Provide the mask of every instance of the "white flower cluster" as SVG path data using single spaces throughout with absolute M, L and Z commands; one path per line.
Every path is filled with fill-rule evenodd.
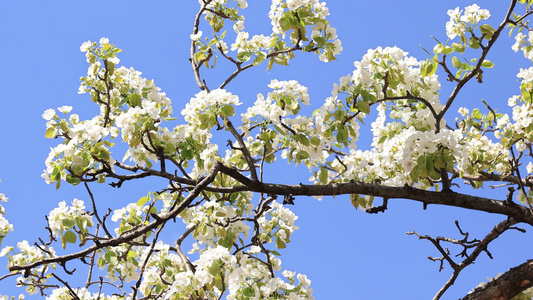
M 300 85 L 296 80 L 284 81 L 274 80 L 267 86 L 275 90 L 268 93 L 266 98 L 261 94 L 257 94 L 257 99 L 253 106 L 249 107 L 246 113 L 241 115 L 242 124 L 241 129 L 245 132 L 245 136 L 249 135 L 248 128 L 249 124 L 253 124 L 262 123 L 262 121 L 271 122 L 276 125 L 280 126 L 280 117 L 285 117 L 297 113 L 300 107 L 300 102 L 309 106 L 309 97 L 307 87 Z M 256 119 L 252 121 L 255 117 Z
M 518 74 L 517 75 L 518 78 L 521 79 L 521 84 L 524 85 L 532 84 L 533 82 L 533 67 L 531 67 L 527 69 L 520 68 L 520 70 Z
M 46 252 L 35 246 L 30 246 L 28 242 L 25 240 L 17 243 L 18 252 L 15 252 L 13 246 L 9 246 L 2 249 L 0 253 L 0 257 L 8 256 L 9 261 L 7 266 L 18 266 L 27 265 L 51 257 L 55 257 L 55 251 L 53 247 L 48 247 Z M 56 268 L 56 264 L 51 264 L 49 265 L 42 265 L 31 270 L 31 274 L 32 274 L 37 276 L 19 276 L 17 279 L 18 284 L 36 283 L 33 278 L 40 278 L 36 275 L 43 273 L 48 267 Z M 35 294 L 39 291 L 35 286 L 29 285 L 25 290 L 31 295 Z
M 288 97 L 294 99 L 298 99 L 298 102 L 301 102 L 306 105 L 309 105 L 309 101 L 308 88 L 299 84 L 296 80 L 284 81 L 280 81 L 273 79 L 268 86 L 268 87 L 273 89 L 274 91 L 270 93 L 268 97 L 276 100 L 281 98 Z
M 181 280 L 193 275 L 192 272 L 187 272 L 184 267 L 177 253 L 169 252 L 170 246 L 160 241 L 155 244 L 154 250 L 151 254 L 147 264 L 139 290 L 146 295 L 149 295 L 154 286 L 165 286 L 167 283 L 179 281 L 179 284 L 185 286 L 189 284 Z M 138 259 L 140 262 L 145 263 L 147 255 L 150 253 L 150 248 L 145 248 Z M 162 268 L 166 270 L 162 275 L 161 272 Z
M 508 104 L 512 109 L 512 122 L 507 114 L 502 115 L 498 120 L 495 133 L 495 137 L 499 138 L 502 145 L 507 147 L 516 146 L 516 149 L 521 152 L 526 150 L 533 140 L 533 129 L 531 125 L 531 121 L 533 118 L 533 104 L 530 92 L 533 88 L 533 67 L 526 69 L 521 69 L 517 76 L 521 81 L 521 85 L 522 95 L 509 98 Z M 530 167 L 526 170 L 530 173 Z
M 301 108 L 300 104 L 309 104 L 309 100 L 308 89 L 294 80 L 288 81 L 284 81 L 272 80 L 268 86 L 274 90 L 268 93 L 266 99 L 262 94 L 258 94 L 257 99 L 253 106 L 249 107 L 246 113 L 241 115 L 242 125 L 240 128 L 243 132 L 252 155 L 260 155 L 263 150 L 264 143 L 268 144 L 267 150 L 271 151 L 280 145 L 286 146 L 282 153 L 282 157 L 293 159 L 300 162 L 310 157 L 313 159 L 318 159 L 322 157 L 323 136 L 318 131 L 317 127 L 321 129 L 324 125 L 322 120 L 310 117 L 298 116 L 292 119 L 288 116 L 297 114 Z M 260 127 L 263 132 L 254 138 L 250 136 L 250 128 Z M 290 131 L 284 130 L 285 126 L 291 127 Z M 298 137 L 296 138 L 289 138 L 290 135 Z M 272 162 L 276 157 L 272 155 Z
M 201 128 L 204 123 L 204 121 L 198 117 L 204 114 L 208 114 L 212 116 L 216 115 L 219 111 L 221 107 L 228 105 L 237 106 L 243 103 L 239 102 L 239 97 L 230 93 L 223 89 L 217 89 L 209 92 L 203 91 L 198 93 L 189 101 L 181 112 L 184 117 L 184 119 L 191 128 Z M 215 126 L 214 122 L 211 126 Z
M 205 175 L 216 159 L 220 161 L 220 156 L 218 153 L 218 145 L 209 141 L 212 136 L 210 129 L 216 126 L 220 126 L 220 117 L 229 117 L 234 115 L 234 107 L 240 105 L 238 96 L 232 94 L 223 89 L 217 89 L 209 92 L 202 91 L 195 95 L 181 112 L 187 124 L 177 126 L 173 131 L 183 140 L 187 140 L 187 143 L 194 143 L 201 146 L 196 148 L 197 153 L 194 157 L 195 165 L 191 173 L 193 177 Z
M 100 256 L 98 260 L 98 267 L 102 270 L 106 269 L 106 277 L 110 280 L 114 282 L 119 280 L 129 282 L 139 279 L 139 263 L 144 263 L 140 259 L 143 249 L 143 247 L 133 247 L 126 244 L 122 244 L 112 248 L 107 248 L 105 252 L 99 252 Z
M 274 238 L 276 239 L 276 245 L 284 245 L 284 243 L 288 243 L 293 232 L 299 228 L 295 224 L 295 222 L 298 218 L 293 212 L 276 201 L 275 201 L 271 203 L 271 209 L 264 215 L 258 219 L 258 221 L 261 231 L 260 238 L 267 240 Z
M 523 53 L 524 57 L 525 57 L 530 60 L 533 60 L 533 47 L 530 46 L 533 44 L 533 31 L 529 31 L 526 35 L 521 32 L 517 33 L 515 37 L 515 42 L 512 47 L 512 49 L 517 53 L 520 49 Z
M 359 83 L 365 88 L 373 88 L 381 94 L 376 94 L 377 97 L 383 97 L 380 89 L 385 85 L 385 75 L 389 76 L 388 80 L 389 88 L 398 91 L 404 91 L 412 89 L 421 81 L 420 76 L 420 63 L 413 57 L 408 57 L 408 53 L 395 46 L 395 47 L 378 48 L 368 50 L 360 62 L 354 62 L 355 69 L 351 77 L 351 81 Z M 441 87 L 437 80 L 437 76 L 428 76 L 425 83 L 430 85 L 430 89 L 427 94 L 433 98 L 437 98 L 432 94 Z M 351 83 L 347 78 L 344 82 L 341 81 L 340 91 L 346 90 L 345 84 Z
M 59 237 L 64 233 L 62 232 L 72 229 L 76 223 L 81 224 L 85 224 L 85 227 L 92 227 L 94 224 L 92 216 L 88 213 L 85 209 L 84 201 L 78 199 L 74 199 L 71 206 L 67 206 L 65 201 L 61 201 L 58 207 L 53 209 L 49 214 L 48 219 L 49 227 L 54 236 Z M 82 231 L 86 231 L 83 227 Z
M 329 15 L 329 11 L 324 2 L 320 2 L 317 0 L 272 0 L 269 16 L 271 20 L 273 31 L 273 33 L 278 34 L 284 34 L 284 33 L 279 23 L 285 12 L 285 9 L 292 11 L 305 8 L 314 11 L 313 17 L 316 17 L 325 20 L 326 15 Z
M 148 205 L 139 205 L 136 203 L 130 203 L 125 207 L 115 210 L 114 211 L 111 220 L 114 222 L 121 222 L 120 227 L 116 228 L 115 231 L 119 236 L 123 232 L 131 229 L 136 226 L 141 224 L 149 209 Z
M 236 38 L 234 43 L 231 46 L 231 50 L 233 51 L 237 50 L 238 53 L 245 52 L 255 53 L 261 50 L 266 50 L 270 49 L 273 38 L 268 36 L 260 35 L 254 35 L 250 40 L 249 33 L 244 31 L 239 31 Z
M 130 146 L 125 158 L 130 157 L 138 163 L 149 164 L 148 160 L 158 160 L 154 154 L 140 145 L 143 143 L 148 144 L 158 143 L 163 144 L 177 139 L 167 130 L 157 131 L 159 123 L 170 118 L 172 111 L 171 102 L 152 81 L 141 77 L 141 72 L 123 67 L 114 67 L 119 61 L 115 54 L 121 51 L 109 43 L 108 39 L 102 38 L 99 45 L 90 41 L 83 43 L 80 50 L 86 53 L 87 60 L 90 64 L 87 75 L 81 79 L 79 94 L 90 92 L 92 100 L 100 105 L 100 114 L 92 119 L 80 121 L 78 114 L 72 114 L 61 119 L 52 108 L 43 112 L 43 117 L 47 122 L 46 136 L 50 138 L 59 136 L 65 138 L 65 142 L 52 149 L 46 161 L 47 168 L 42 176 L 49 183 L 63 180 L 75 184 L 80 181 L 75 176 L 80 176 L 89 170 L 102 168 L 102 162 L 113 168 L 115 161 L 111 156 L 110 148 L 114 145 L 105 138 L 114 139 L 122 132 L 122 137 Z M 68 114 L 72 108 L 68 106 L 57 108 L 61 113 Z M 146 128 L 151 128 L 151 143 L 146 135 Z M 74 173 L 71 178 L 69 172 Z
M 315 118 L 316 136 L 321 138 L 320 144 L 331 145 L 334 141 L 332 133 L 337 132 L 337 141 L 341 142 L 339 135 L 344 126 L 349 126 L 347 133 L 348 137 L 343 137 L 352 150 L 356 149 L 355 143 L 358 138 L 359 124 L 356 118 L 348 118 L 347 111 L 353 111 L 353 107 L 359 107 L 359 101 L 368 106 L 373 105 L 379 99 L 384 97 L 383 88 L 387 86 L 390 96 L 404 96 L 408 93 L 424 98 L 436 110 L 443 106 L 438 101 L 437 90 L 441 87 L 436 75 L 420 77 L 420 65 L 422 64 L 397 47 L 382 48 L 370 49 L 364 56 L 362 60 L 354 63 L 355 69 L 352 74 L 341 78 L 339 85 L 335 84 L 332 93 L 332 97 L 328 98 L 320 109 L 315 112 Z M 372 124 L 372 131 L 374 135 L 372 146 L 379 152 L 385 151 L 383 140 L 401 131 L 400 129 L 412 127 L 417 130 L 425 131 L 435 127 L 435 120 L 429 107 L 420 104 L 413 106 L 406 105 L 402 103 L 396 105 L 387 117 L 388 104 L 382 103 L 377 105 L 378 116 Z M 366 112 L 358 111 L 360 118 L 366 118 Z M 389 118 L 395 120 L 401 120 L 401 122 L 388 122 Z M 346 101 L 341 101 L 341 94 L 346 96 Z
M 464 12 L 457 7 L 453 10 L 448 10 L 447 14 L 451 18 L 446 24 L 446 29 L 447 35 L 450 39 L 454 39 L 457 35 L 463 37 L 466 31 L 470 29 L 482 20 L 487 20 L 490 16 L 490 12 L 486 9 L 482 9 L 476 4 L 470 5 L 472 6 L 465 7 Z
M 85 300 L 97 299 L 106 300 L 117 300 L 121 298 L 114 296 L 108 296 L 101 293 L 94 294 L 89 292 L 86 288 L 76 289 L 71 289 L 64 287 L 52 290 L 51 295 L 47 296 L 45 300 L 70 300 L 73 296 L 71 291 L 74 291 L 76 295 L 76 299 Z
M 98 43 L 89 41 L 84 42 L 80 47 L 80 51 L 86 53 L 86 58 L 88 63 L 92 64 L 94 61 L 94 55 L 101 56 L 105 56 L 109 62 L 117 65 L 120 61 L 116 56 L 112 55 L 111 51 L 108 52 L 108 50 L 114 50 L 109 43 L 109 39 L 104 37 L 99 40 L 100 48 L 96 47 Z M 88 69 L 94 71 L 94 67 Z
M 13 231 L 13 225 L 9 223 L 9 221 L 4 217 L 6 213 L 5 214 L 5 209 L 1 204 L 0 207 L 0 245 L 2 240 L 6 235 L 7 235 L 9 231 Z M 7 202 L 8 198 L 6 197 L 4 193 L 0 193 L 0 201 L 3 202 Z
M 425 180 L 439 180 L 441 175 L 438 170 L 443 169 L 450 171 L 455 168 L 464 174 L 475 175 L 482 171 L 491 172 L 495 170 L 501 174 L 507 171 L 501 168 L 509 157 L 509 151 L 499 143 L 493 142 L 473 126 L 467 131 L 446 129 L 445 122 L 441 121 L 437 132 L 434 112 L 440 111 L 442 107 L 438 95 L 440 84 L 436 75 L 422 76 L 420 71 L 421 63 L 398 48 L 394 47 L 369 50 L 362 60 L 354 64 L 356 68 L 354 73 L 341 78 L 339 85 L 335 85 L 331 96 L 327 99 L 322 107 L 314 113 L 316 134 L 309 135 L 321 137 L 321 145 L 338 145 L 331 142 L 331 133 L 336 134 L 339 143 L 340 128 L 339 123 L 352 126 L 354 132 L 348 131 L 351 139 L 346 146 L 350 151 L 340 159 L 327 161 L 329 154 L 324 150 L 322 158 L 309 162 L 310 167 L 319 168 L 310 179 L 316 182 L 327 183 L 329 178 L 338 178 L 342 181 L 357 180 L 396 186 L 419 184 L 421 188 L 429 188 L 433 186 Z M 370 150 L 362 151 L 355 148 L 359 127 L 355 118 L 351 118 L 352 123 L 345 122 L 354 106 L 360 109 L 365 109 L 365 105 L 358 105 L 362 101 L 374 106 L 378 116 L 371 125 L 373 138 Z M 386 97 L 404 97 L 404 99 L 376 102 Z M 471 112 L 462 107 L 459 111 L 465 116 Z M 409 99 L 409 94 L 425 100 L 423 101 Z M 521 115 L 516 117 L 526 121 L 531 118 Z M 522 75 L 526 78 L 533 77 L 524 71 Z M 359 111 L 359 117 L 363 118 L 367 115 Z M 387 87 L 387 95 L 383 94 L 383 87 Z M 345 95 L 345 99 L 341 101 L 341 95 Z
M 90 120 L 80 121 L 78 114 L 72 114 L 67 118 L 61 118 L 57 116 L 54 109 L 48 109 L 43 114 L 43 118 L 48 121 L 46 125 L 47 129 L 46 136 L 50 138 L 58 136 L 66 137 L 64 143 L 52 148 L 45 162 L 47 168 L 41 176 L 49 183 L 62 179 L 66 181 L 67 172 L 64 166 L 73 167 L 80 173 L 87 169 L 90 165 L 96 167 L 100 164 L 89 154 L 94 145 L 101 141 L 105 137 L 109 136 L 112 138 L 118 136 L 119 130 L 115 128 L 104 127 L 102 123 L 103 116 L 97 116 Z M 109 155 L 104 160 L 111 165 L 115 162 Z M 66 110 L 59 107 L 59 111 L 67 112 L 71 109 Z M 101 144 L 99 147 L 107 149 L 106 145 Z
M 315 52 L 319 55 L 320 60 L 326 62 L 334 60 L 336 55 L 342 51 L 341 41 L 337 37 L 335 28 L 331 27 L 326 19 L 329 14 L 329 10 L 326 6 L 326 2 L 320 2 L 316 0 L 273 0 L 269 14 L 271 20 L 273 36 L 279 35 L 280 39 L 285 39 L 286 32 L 283 24 L 299 22 L 303 24 L 313 24 L 311 38 L 323 50 Z M 291 43 L 303 45 L 300 34 L 290 34 Z M 298 15 L 305 19 L 291 20 L 287 20 L 288 16 L 293 16 Z M 287 14 L 287 10 L 294 14 Z M 334 42 L 325 42 L 329 40 Z
M 244 299 L 246 295 L 254 294 L 254 297 L 250 299 L 268 299 L 269 296 L 283 294 L 285 299 L 295 299 L 300 300 L 309 299 L 313 299 L 312 294 L 313 290 L 309 287 L 311 282 L 304 274 L 298 274 L 299 285 L 295 285 L 294 277 L 296 273 L 285 270 L 281 273 L 290 281 L 287 282 L 278 277 L 272 277 L 269 271 L 264 264 L 253 258 L 247 255 L 239 255 L 238 263 L 239 267 L 234 269 L 229 276 L 228 280 L 229 290 L 228 300 Z M 271 255 L 268 257 L 275 265 L 275 271 L 280 271 L 281 260 Z M 260 280 L 264 284 L 257 284 Z
M 319 37 L 325 37 L 333 41 L 329 46 L 329 51 L 333 56 L 337 55 L 341 53 L 343 49 L 341 41 L 337 38 L 336 29 L 332 27 L 327 23 L 317 23 L 313 28 L 311 36 L 312 38 Z M 324 62 L 329 62 L 331 57 L 328 57 L 327 52 L 323 52 L 319 55 L 319 59 Z
M 212 200 L 204 203 L 192 209 L 187 210 L 182 214 L 182 218 L 188 228 L 194 225 L 200 226 L 201 229 L 196 231 L 195 238 L 199 244 L 206 244 L 212 247 L 216 247 L 216 243 L 231 233 L 234 237 L 231 243 L 235 242 L 238 236 L 243 235 L 246 239 L 248 236 L 250 227 L 242 221 L 235 221 L 229 222 L 229 220 L 239 217 L 234 206 Z M 203 226 L 200 224 L 214 224 L 209 226 Z

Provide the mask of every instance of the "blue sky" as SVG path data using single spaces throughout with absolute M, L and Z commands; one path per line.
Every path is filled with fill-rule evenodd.
M 79 78 L 86 74 L 87 64 L 79 48 L 82 42 L 107 37 L 123 51 L 120 55 L 122 65 L 142 71 L 144 77 L 154 80 L 173 102 L 175 115 L 179 113 L 191 97 L 198 92 L 188 60 L 188 55 L 194 15 L 198 8 L 197 1 L 41 1 L 1 1 L 0 6 L 0 58 L 0 87 L 2 102 L 0 121 L 3 142 L 0 151 L 0 191 L 11 199 L 5 205 L 8 218 L 16 229 L 4 240 L 2 247 L 24 239 L 32 242 L 46 235 L 44 214 L 53 209 L 62 200 L 69 202 L 74 198 L 90 200 L 83 186 L 70 187 L 65 184 L 58 191 L 40 178 L 48 151 L 57 141 L 44 139 L 45 121 L 40 117 L 44 110 L 70 104 L 81 118 L 91 118 L 98 110 L 86 95 L 78 95 Z M 414 230 L 422 234 L 460 238 L 454 224 L 455 219 L 474 237 L 481 238 L 504 217 L 452 208 L 431 206 L 425 211 L 420 204 L 405 200 L 391 200 L 386 214 L 370 215 L 354 210 L 347 195 L 318 201 L 312 198 L 297 197 L 293 210 L 299 217 L 297 224 L 300 228 L 282 255 L 283 268 L 306 274 L 311 278 L 315 299 L 365 299 L 369 298 L 426 299 L 431 298 L 452 274 L 449 266 L 439 273 L 438 264 L 428 260 L 426 256 L 439 256 L 431 243 L 404 234 Z M 389 0 L 367 1 L 332 1 L 328 2 L 331 25 L 336 28 L 344 49 L 337 61 L 326 64 L 313 55 L 300 53 L 288 68 L 276 66 L 269 74 L 262 65 L 249 71 L 226 87 L 230 92 L 239 95 L 244 107 L 252 104 L 257 93 L 266 93 L 270 79 L 288 80 L 293 78 L 309 88 L 311 102 L 316 108 L 330 94 L 334 83 L 341 77 L 353 71 L 353 61 L 361 59 L 368 49 L 380 46 L 398 46 L 421 60 L 429 57 L 421 47 L 431 50 L 435 43 L 431 35 L 444 42 L 448 9 L 470 5 L 473 1 L 397 1 Z M 469 83 L 452 109 L 456 111 L 461 105 L 471 108 L 482 106 L 481 99 L 485 99 L 493 107 L 506 111 L 507 98 L 519 92 L 516 74 L 520 67 L 529 67 L 530 63 L 509 49 L 513 42 L 505 32 L 489 59 L 495 63 L 495 68 L 484 73 L 485 84 Z M 492 261 L 483 254 L 476 263 L 464 271 L 443 299 L 455 299 L 464 295 L 479 283 L 531 258 L 527 253 L 532 244 L 530 235 L 511 230 L 491 245 Z M 146 194 L 150 187 L 131 184 L 120 190 L 104 187 L 96 190 L 95 195 L 100 202 L 115 208 L 134 201 Z M 268 34 L 270 21 L 266 15 L 270 1 L 249 1 L 249 8 L 245 10 L 247 31 Z M 310 176 L 304 168 L 295 168 L 282 163 L 269 167 L 267 177 L 271 182 L 305 183 Z M 477 3 L 492 12 L 490 23 L 495 27 L 500 23 L 508 6 L 507 1 L 490 0 Z M 0 294 L 18 295 L 22 290 L 13 287 L 13 280 L 0 281 Z M 229 71 L 216 69 L 202 72 L 214 83 Z M 475 193 L 503 199 L 506 191 L 485 189 Z M 452 87 L 443 80 L 442 100 L 446 98 Z M 459 192 L 469 192 L 468 188 L 462 187 Z M 6 264 L 5 260 L 0 260 L 0 268 Z

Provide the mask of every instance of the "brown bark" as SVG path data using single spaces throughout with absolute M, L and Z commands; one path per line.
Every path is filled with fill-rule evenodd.
M 496 279 L 491 281 L 485 285 L 477 288 L 462 299 L 464 300 L 507 300 L 513 298 L 521 292 L 533 286 L 533 260 L 531 260 L 511 269 Z

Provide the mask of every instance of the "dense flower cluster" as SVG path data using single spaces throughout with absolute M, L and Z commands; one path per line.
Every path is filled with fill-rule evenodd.
M 532 45 L 533 41 L 533 31 L 529 31 L 526 35 L 521 32 L 517 33 L 515 37 L 515 44 L 513 44 L 512 48 L 516 53 L 520 50 L 523 52 L 524 56 L 528 59 L 533 60 L 533 53 L 531 45 Z
M 35 246 L 30 246 L 27 240 L 17 243 L 18 251 L 14 251 L 14 247 L 10 246 L 4 247 L 0 253 L 0 257 L 8 256 L 8 266 L 25 265 L 39 261 L 43 259 L 55 256 L 55 252 L 54 248 L 50 247 L 45 251 L 44 250 Z M 57 265 L 53 264 L 42 266 L 32 269 L 31 272 L 32 276 L 19 276 L 17 279 L 17 285 L 27 285 L 26 291 L 31 295 L 36 294 L 38 290 L 35 285 L 42 283 L 38 274 L 48 271 L 50 267 L 55 269 Z
M 473 26 L 474 26 L 481 21 L 490 18 L 490 12 L 486 9 L 481 9 L 478 5 L 474 4 L 465 8 L 464 11 L 460 10 L 458 7 L 453 10 L 448 10 L 448 15 L 450 19 L 446 24 L 446 29 L 447 35 L 451 40 L 458 36 L 462 37 L 464 39 L 465 32 L 471 31 Z
M 143 296 L 156 295 L 161 299 L 220 298 L 223 294 L 229 299 L 313 299 L 309 280 L 306 275 L 282 269 L 279 249 L 285 248 L 295 230 L 298 217 L 272 195 L 255 199 L 252 192 L 227 189 L 243 184 L 232 177 L 219 173 L 200 197 L 176 210 L 217 162 L 244 174 L 253 167 L 249 164 L 271 163 L 280 158 L 296 164 L 305 164 L 313 173 L 310 180 L 316 184 L 356 181 L 393 186 L 415 186 L 422 189 L 441 189 L 448 174 L 469 179 L 484 174 L 505 176 L 510 173 L 511 148 L 523 153 L 533 142 L 533 68 L 521 69 L 519 74 L 521 94 L 508 99 L 513 115 L 490 113 L 484 115 L 477 109 L 459 108 L 456 129 L 452 128 L 439 113 L 446 109 L 439 95 L 441 85 L 436 71 L 439 56 L 480 46 L 466 40 L 467 33 L 473 34 L 480 22 L 491 17 L 488 11 L 473 5 L 448 11 L 447 36 L 452 40 L 460 35 L 461 41 L 449 47 L 439 43 L 434 49 L 435 57 L 421 62 L 397 47 L 370 49 L 354 66 L 354 70 L 334 85 L 331 96 L 310 116 L 299 115 L 302 105 L 310 105 L 308 89 L 295 80 L 271 80 L 268 94 L 258 94 L 256 101 L 241 114 L 238 129 L 231 124 L 239 120 L 234 108 L 242 104 L 238 96 L 225 89 L 204 89 L 192 97 L 181 111 L 182 122 L 171 128 L 164 126 L 174 121 L 172 103 L 153 81 L 143 78 L 141 72 L 118 65 L 120 50 L 104 37 L 97 42 L 85 41 L 80 48 L 89 63 L 87 75 L 81 78 L 79 94 L 88 94 L 99 107 L 99 115 L 84 121 L 67 106 L 46 110 L 42 116 L 46 121 L 46 138 L 62 138 L 64 142 L 51 149 L 42 177 L 49 183 L 65 181 L 75 185 L 83 181 L 106 182 L 108 176 L 118 179 L 156 175 L 171 181 L 167 187 L 108 213 L 116 236 L 121 238 L 153 223 L 158 228 L 137 234 L 130 244 L 120 243 L 98 249 L 94 258 L 108 281 L 119 284 L 138 281 L 138 293 Z M 249 4 L 244 0 L 198 1 L 213 30 L 212 40 L 197 29 L 191 36 L 194 52 L 193 63 L 206 63 L 213 51 L 219 51 L 242 71 L 241 64 L 255 57 L 252 66 L 264 61 L 285 65 L 297 50 L 317 53 L 322 61 L 331 61 L 343 49 L 335 31 L 326 19 L 329 13 L 325 3 L 314 0 L 273 0 L 269 14 L 272 24 L 272 34 L 251 36 L 244 29 L 244 18 L 237 12 Z M 48 214 L 48 224 L 52 237 L 60 239 L 63 249 L 69 244 L 95 239 L 103 225 L 94 226 L 93 212 L 80 200 L 74 199 L 69 207 L 64 200 Z M 181 252 L 181 240 L 173 245 L 152 238 L 161 227 L 161 216 L 181 220 L 194 242 L 189 254 L 195 254 L 193 262 Z M 34 247 L 24 240 L 15 247 L 5 247 L 0 255 L 9 257 L 9 265 L 24 265 L 56 255 L 54 249 Z M 80 299 L 123 299 L 117 296 L 105 296 L 86 289 L 55 288 L 47 299 L 71 299 L 73 292 Z M 221 32 L 228 20 L 232 21 L 236 37 L 229 50 L 237 52 L 237 58 L 231 58 Z M 533 59 L 530 49 L 532 35 L 518 33 L 513 50 L 522 50 L 527 58 Z M 233 136 L 222 155 L 212 131 L 224 129 Z M 368 126 L 372 136 L 366 145 L 359 141 L 360 131 L 369 117 L 376 117 Z M 29 293 L 36 293 L 38 275 L 19 279 L 19 284 L 26 285 Z M 3 216 L 4 210 L 0 205 L 0 240 L 13 228 Z M 121 163 L 114 159 L 115 143 L 120 140 L 127 146 Z M 464 74 L 473 70 L 473 66 L 459 62 L 455 56 L 452 65 Z M 355 206 L 370 207 L 372 198 L 355 196 Z M 35 268 L 32 274 L 46 273 L 52 264 Z M 533 161 L 523 165 L 528 174 L 533 173 Z M 517 197 L 523 202 L 530 197 L 521 190 Z M 484 26 L 482 37 L 488 39 L 492 31 Z M 451 81 L 461 78 L 446 70 Z M 134 171 L 130 177 L 114 170 Z M 483 184 L 472 180 L 474 188 Z M 0 193 L 0 201 L 8 200 Z
M 13 231 L 13 225 L 9 223 L 9 221 L 5 218 L 6 212 L 5 214 L 5 209 L 4 207 L 0 205 L 0 244 L 3 239 L 8 233 L 9 231 Z M 4 193 L 0 193 L 0 201 L 3 202 L 7 202 L 8 198 L 6 197 Z

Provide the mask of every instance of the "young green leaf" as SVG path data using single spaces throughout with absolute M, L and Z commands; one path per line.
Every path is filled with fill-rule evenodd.
M 358 100 L 356 106 L 357 104 L 357 108 L 362 112 L 367 114 L 370 113 L 370 106 L 366 101 L 360 100 Z
M 495 65 L 489 60 L 485 60 L 483 61 L 481 66 L 487 68 L 491 68 Z

